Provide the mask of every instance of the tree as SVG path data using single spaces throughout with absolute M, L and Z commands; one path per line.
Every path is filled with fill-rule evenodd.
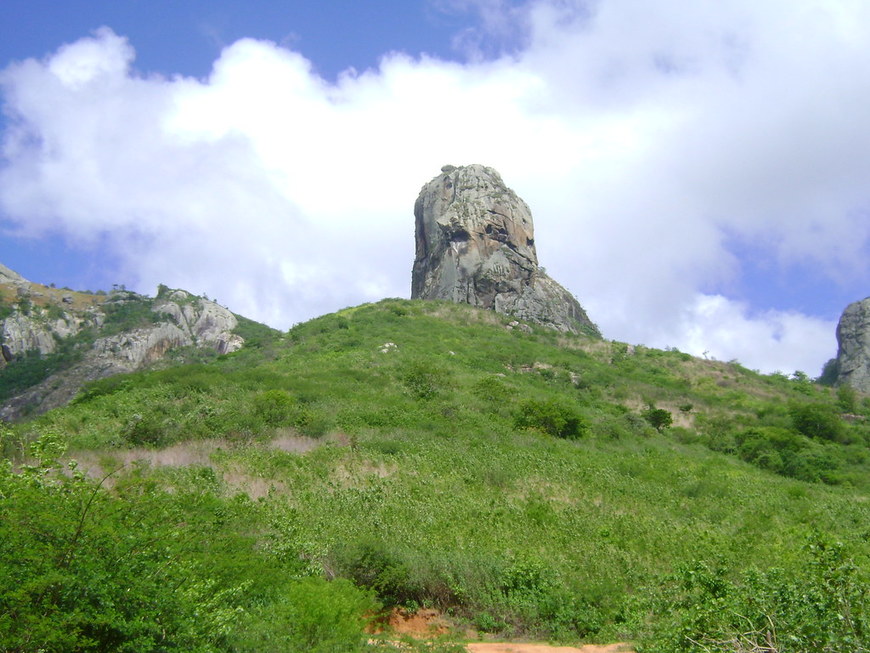
M 670 412 L 664 409 L 655 408 L 654 406 L 650 406 L 649 408 L 641 413 L 645 420 L 649 422 L 657 431 L 661 432 L 663 429 L 671 426 L 674 421 Z

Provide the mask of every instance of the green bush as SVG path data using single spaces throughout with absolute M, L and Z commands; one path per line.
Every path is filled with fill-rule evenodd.
M 431 361 L 415 361 L 407 365 L 402 375 L 402 381 L 406 388 L 414 398 L 427 400 L 433 398 L 442 392 L 450 378 L 447 371 Z
M 821 374 L 816 380 L 820 385 L 833 386 L 836 382 L 839 376 L 839 360 L 836 358 L 831 358 L 824 365 Z
M 554 399 L 528 400 L 521 405 L 515 417 L 515 427 L 522 429 L 536 429 L 556 437 L 571 439 L 578 439 L 588 434 L 589 428 L 588 424 L 583 416 L 573 408 Z
M 299 413 L 299 407 L 296 398 L 284 390 L 275 389 L 262 392 L 254 396 L 252 403 L 253 415 L 262 420 L 265 425 L 272 427 L 289 426 L 294 425 Z
M 791 417 L 795 429 L 809 438 L 838 442 L 844 442 L 847 438 L 846 430 L 843 423 L 832 406 L 816 403 L 795 403 L 790 408 Z
M 341 572 L 360 586 L 374 591 L 379 599 L 386 605 L 419 605 L 424 599 L 423 587 L 414 576 L 404 556 L 384 542 L 366 539 L 344 546 L 335 553 L 336 562 Z
M 375 615 L 379 605 L 370 594 L 357 588 L 348 580 L 340 579 L 330 582 L 320 578 L 304 578 L 293 583 L 274 602 L 252 611 L 244 627 L 234 639 L 235 650 L 241 651 L 285 653 L 351 653 L 369 650 L 365 626 Z
M 171 437 L 167 430 L 167 424 L 159 416 L 152 414 L 137 414 L 133 415 L 122 434 L 127 442 L 135 446 L 147 446 L 160 447 L 171 443 Z
M 648 623 L 651 629 L 642 639 L 642 651 L 652 653 L 673 653 L 683 651 L 706 651 L 724 653 L 739 651 L 776 651 L 780 653 L 835 653 L 867 650 L 870 638 L 870 586 L 844 545 L 817 539 L 809 544 L 797 568 L 751 569 L 734 574 L 722 567 L 700 562 L 682 567 L 666 584 L 650 590 L 653 618 Z
M 110 494 L 75 469 L 63 470 L 57 461 L 64 448 L 58 437 L 45 433 L 30 449 L 37 463 L 13 474 L 10 465 L 0 465 L 0 600 L 0 651 L 118 651 L 213 650 L 221 646 L 229 624 L 235 620 L 236 608 L 225 587 L 198 574 L 190 555 L 192 542 L 178 526 L 181 519 L 164 494 L 143 487 L 129 495 L 122 491 Z
M 510 400 L 514 394 L 514 390 L 506 385 L 500 378 L 493 376 L 488 376 L 482 378 L 475 383 L 472 389 L 473 394 L 484 401 L 494 404 L 501 404 Z
M 841 385 L 836 391 L 838 407 L 843 411 L 849 413 L 854 413 L 858 412 L 858 395 L 854 388 L 848 385 Z
M 101 332 L 101 336 L 107 336 L 158 323 L 161 319 L 160 315 L 152 311 L 153 299 L 138 296 L 134 299 L 108 301 L 103 304 L 103 308 L 106 317 Z

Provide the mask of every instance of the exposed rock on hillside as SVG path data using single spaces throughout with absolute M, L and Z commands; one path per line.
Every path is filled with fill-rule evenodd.
M 485 308 L 567 332 L 600 334 L 574 296 L 548 276 L 538 264 L 531 213 L 526 203 L 507 187 L 494 169 L 479 164 L 460 167 L 444 166 L 440 174 L 423 187 L 415 205 L 416 233 L 416 254 L 412 277 L 412 298 L 450 300 Z
M 863 300 L 852 303 L 844 311 L 837 326 L 838 353 L 836 361 L 837 367 L 837 377 L 836 384 L 841 385 L 848 385 L 860 391 L 870 393 L 870 297 Z
M 152 299 L 123 289 L 104 295 L 61 290 L 32 283 L 5 267 L 0 265 L 0 375 L 6 365 L 24 365 L 36 358 L 46 361 L 51 373 L 37 378 L 34 385 L 19 387 L 10 385 L 1 377 L 0 419 L 11 420 L 26 414 L 40 413 L 61 405 L 73 398 L 85 382 L 121 373 L 136 371 L 159 361 L 180 347 L 196 347 L 223 354 L 238 350 L 245 341 L 233 332 L 238 323 L 236 316 L 227 309 L 209 300 L 191 295 L 184 291 L 163 289 L 158 298 Z

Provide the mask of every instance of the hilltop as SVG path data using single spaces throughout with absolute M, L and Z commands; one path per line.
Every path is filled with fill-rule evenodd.
M 859 650 L 867 645 L 870 400 L 856 391 L 818 386 L 805 377 L 765 376 L 733 364 L 557 331 L 466 305 L 434 301 L 385 300 L 317 318 L 261 343 L 202 361 L 91 381 L 69 405 L 3 431 L 4 454 L 26 466 L 22 475 L 5 470 L 0 485 L 5 497 L 2 604 L 48 643 L 78 636 L 102 642 L 140 640 L 139 651 L 176 645 L 191 650 L 366 650 L 358 619 L 380 606 L 437 609 L 457 627 L 457 636 L 542 638 L 567 642 L 632 640 L 643 651 L 703 650 L 736 637 L 780 638 L 781 650 Z M 12 647 L 23 627 L 9 624 L 0 646 Z M 52 470 L 71 459 L 80 475 L 58 476 Z

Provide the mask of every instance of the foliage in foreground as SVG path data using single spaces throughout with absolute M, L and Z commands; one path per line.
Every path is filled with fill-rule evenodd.
M 118 482 L 111 493 L 106 489 L 107 476 L 99 482 L 89 480 L 71 464 L 67 474 L 56 459 L 64 444 L 49 433 L 31 447 L 37 463 L 14 473 L 7 462 L 0 469 L 0 650 L 7 651 L 258 651 L 325 652 L 363 650 L 367 637 L 363 627 L 378 607 L 372 598 L 346 581 L 328 582 L 320 578 L 305 577 L 298 566 L 252 550 L 250 538 L 240 534 L 239 524 L 256 516 L 256 511 L 236 502 L 222 502 L 209 492 L 209 475 L 175 488 L 180 494 L 168 494 L 146 478 L 133 477 Z
M 655 617 L 641 653 L 673 653 L 681 651 L 699 651 L 729 653 L 744 651 L 766 651 L 776 653 L 832 653 L 866 651 L 870 638 L 870 581 L 843 543 L 828 541 L 817 535 L 807 545 L 800 563 L 791 569 L 773 567 L 762 571 L 750 569 L 734 575 L 720 567 L 701 562 L 682 567 L 662 588 L 651 589 L 647 600 Z

